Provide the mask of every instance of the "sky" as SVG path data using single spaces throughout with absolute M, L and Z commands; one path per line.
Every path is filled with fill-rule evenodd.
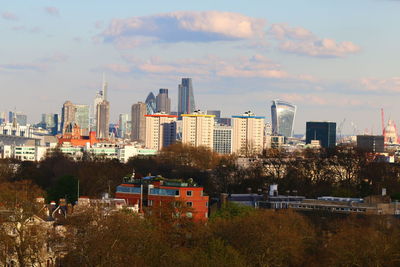
M 157 94 L 159 88 L 169 88 L 173 111 L 177 109 L 178 85 L 183 77 L 193 78 L 196 107 L 202 110 L 220 109 L 223 116 L 237 115 L 249 110 L 270 121 L 270 106 L 273 99 L 286 100 L 298 106 L 294 132 L 304 134 L 306 121 L 327 121 L 344 122 L 342 133 L 381 133 L 381 107 L 385 112 L 385 120 L 392 119 L 400 124 L 399 104 L 400 82 L 399 64 L 400 60 L 400 0 L 299 0 L 199 1 L 69 0 L 0 0 L 0 111 L 17 110 L 26 113 L 30 123 L 40 122 L 41 113 L 59 113 L 66 99 L 78 104 L 92 104 L 96 93 L 101 88 L 103 72 L 107 80 L 112 122 L 116 122 L 120 113 L 129 113 L 132 104 L 144 100 L 149 92 Z

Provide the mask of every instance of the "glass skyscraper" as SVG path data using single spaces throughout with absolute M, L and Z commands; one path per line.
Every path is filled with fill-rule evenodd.
M 288 102 L 283 101 L 279 100 L 273 100 L 271 106 L 272 128 L 272 135 L 279 135 L 287 137 L 292 137 L 293 133 L 294 123 L 296 111 L 296 106 Z
M 192 80 L 191 78 L 182 78 L 182 82 L 179 86 L 178 99 L 178 115 L 185 114 L 190 114 L 194 112 L 195 108 L 195 103 L 193 91 Z
M 151 92 L 150 92 L 145 101 L 147 112 L 147 114 L 151 115 L 157 113 L 156 103 L 156 99 L 153 93 Z

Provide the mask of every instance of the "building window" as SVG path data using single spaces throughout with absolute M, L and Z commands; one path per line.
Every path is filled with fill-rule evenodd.
M 188 207 L 192 207 L 193 205 L 193 203 L 191 202 L 186 202 L 186 204 Z
M 206 207 L 208 207 L 208 202 L 205 203 Z
M 193 193 L 190 189 L 189 191 L 186 191 L 186 195 L 190 197 L 190 195 L 191 197 Z
M 187 212 L 186 215 L 187 218 L 192 218 L 193 216 L 194 215 L 190 212 Z
M 148 200 L 148 206 L 153 206 L 153 200 Z

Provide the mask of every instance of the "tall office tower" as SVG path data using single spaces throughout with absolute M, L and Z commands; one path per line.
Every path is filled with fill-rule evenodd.
M 144 144 L 145 138 L 145 132 L 146 134 L 145 127 L 145 115 L 147 115 L 147 108 L 146 104 L 142 102 L 138 102 L 138 103 L 132 105 L 131 112 L 131 139 L 132 141 L 143 142 Z
M 145 101 L 147 112 L 147 114 L 155 114 L 157 112 L 156 107 L 156 99 L 153 93 L 151 92 L 150 92 Z
M 75 107 L 75 123 L 80 127 L 82 136 L 87 136 L 89 135 L 90 127 L 89 119 L 90 113 L 89 107 L 88 105 L 84 105 L 76 104 Z
M 194 112 L 195 110 L 195 103 L 193 91 L 192 80 L 191 78 L 182 78 L 182 83 L 179 85 L 178 90 L 178 115 L 185 114 L 190 114 Z
M 63 105 L 61 115 L 61 131 L 63 135 L 65 133 L 67 128 L 69 128 L 69 125 L 75 123 L 75 118 L 76 108 L 74 104 L 70 101 L 66 101 Z
M 320 141 L 320 143 L 321 147 L 326 148 L 336 147 L 336 123 L 334 122 L 306 122 L 306 144 L 311 144 L 311 141 L 316 140 Z
M 110 106 L 108 101 L 107 100 L 103 100 L 102 102 L 97 105 L 96 116 L 96 137 L 100 139 L 108 139 L 109 137 L 109 112 Z
M 199 112 L 195 112 L 191 114 L 182 114 L 182 143 L 191 145 L 196 146 L 206 146 L 213 150 L 213 141 L 214 119 L 215 115 L 206 115 Z
M 222 154 L 228 154 L 232 153 L 232 127 L 224 125 L 216 125 L 214 126 L 213 137 L 213 148 L 215 152 Z
M 293 135 L 295 115 L 296 113 L 296 106 L 287 102 L 279 100 L 273 100 L 271 106 L 272 128 L 272 135 L 279 135 L 287 137 L 292 137 Z
M 103 79 L 102 88 L 101 90 L 97 92 L 94 100 L 93 111 L 91 118 L 91 129 L 94 131 L 96 131 L 96 127 L 97 123 L 96 120 L 97 116 L 96 111 L 97 113 L 97 105 L 104 101 L 105 100 L 107 100 L 107 91 L 108 85 L 105 79 L 103 74 Z
M 247 156 L 259 154 L 263 151 L 264 131 L 264 117 L 256 116 L 249 111 L 239 116 L 232 116 L 233 124 L 233 152 L 238 154 Z
M 3 123 L 5 123 L 7 120 L 6 116 L 6 112 L 0 112 L 0 124 Z
M 145 115 L 146 120 L 146 124 L 145 128 L 146 130 L 145 143 L 146 148 L 160 150 L 164 147 L 168 146 L 176 142 L 176 126 L 177 116 L 169 115 L 163 113 L 158 113 L 150 115 Z
M 129 114 L 120 114 L 119 117 L 118 137 L 121 138 L 127 138 L 128 127 L 128 123 L 130 119 L 129 118 Z
M 23 112 L 16 112 L 10 111 L 9 114 L 9 122 L 13 123 L 15 117 L 15 119 L 17 124 L 21 125 L 22 126 L 26 126 L 27 124 L 27 115 L 22 113 Z
M 168 96 L 168 89 L 162 88 L 160 90 L 159 88 L 159 93 L 156 97 L 156 108 L 157 112 L 163 112 L 167 114 L 170 114 L 171 110 L 171 100 Z
M 42 120 L 40 124 L 42 128 L 43 128 L 49 131 L 52 135 L 56 135 L 58 132 L 58 114 L 48 113 L 46 114 L 42 114 Z

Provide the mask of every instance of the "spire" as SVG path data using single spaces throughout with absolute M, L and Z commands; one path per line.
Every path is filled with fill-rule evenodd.
M 108 85 L 105 78 L 105 74 L 103 72 L 103 76 L 102 91 L 102 96 L 103 100 L 107 100 L 107 87 Z

